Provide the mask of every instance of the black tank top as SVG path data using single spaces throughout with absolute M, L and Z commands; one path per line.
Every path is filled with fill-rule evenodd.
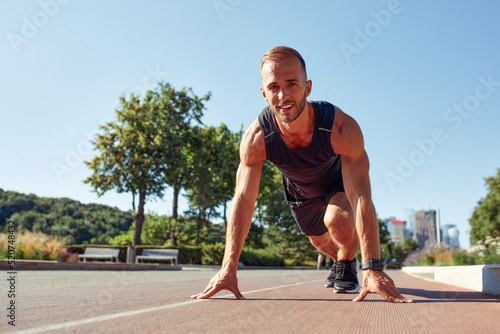
M 333 105 L 327 102 L 310 102 L 314 110 L 314 130 L 312 139 L 308 148 L 292 150 L 288 148 L 281 137 L 272 112 L 269 106 L 262 111 L 258 118 L 259 125 L 265 139 L 266 159 L 273 163 L 282 173 L 285 192 L 286 197 L 288 201 L 299 201 L 309 198 L 324 196 L 342 179 L 341 172 L 341 158 L 334 151 L 331 145 L 331 131 L 335 115 L 335 109 Z

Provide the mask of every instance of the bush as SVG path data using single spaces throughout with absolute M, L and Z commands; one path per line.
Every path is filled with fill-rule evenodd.
M 423 259 L 422 260 L 421 265 L 427 266 L 431 266 L 434 265 L 434 260 L 430 253 L 429 255 L 428 253 L 426 254 L 425 254 Z
M 221 265 L 223 260 L 225 246 L 222 242 L 216 244 L 208 245 L 204 245 L 201 247 L 180 247 L 179 260 L 181 263 L 181 254 L 183 258 L 182 263 L 200 264 L 209 265 Z M 268 250 L 262 249 L 252 250 L 254 249 L 242 250 L 242 252 L 239 260 L 246 266 L 277 266 L 281 267 L 285 266 L 285 262 L 282 256 L 279 255 Z
M 475 252 L 462 251 L 457 248 L 444 245 L 436 245 L 424 250 L 416 251 L 410 254 L 402 264 L 406 266 L 416 266 L 420 265 L 425 266 L 444 266 L 453 265 L 457 266 L 464 265 L 499 264 L 500 264 L 500 254 L 496 246 L 489 245 L 488 247 L 483 247 Z
M 500 264 L 500 252 L 499 254 L 500 248 L 495 247 L 491 246 L 483 253 L 483 261 L 481 261 L 485 264 Z
M 29 231 L 25 231 L 21 233 L 17 233 L 14 245 L 10 245 L 8 242 L 8 235 L 0 232 L 0 258 L 8 258 L 8 253 L 9 245 L 15 247 L 16 253 L 15 252 L 16 259 L 37 260 L 57 260 L 58 254 L 62 252 L 64 241 L 62 240 L 58 240 L 45 234 L 39 232 L 35 233 Z
M 213 245 L 203 245 L 202 250 L 203 255 L 202 256 L 202 264 L 209 265 L 218 265 L 222 264 L 222 262 L 224 254 L 225 245 L 222 243 L 217 243 Z
M 202 247 L 198 246 L 183 246 L 181 247 L 175 247 L 180 250 L 179 251 L 179 263 L 186 264 L 201 264 L 203 255 Z
M 479 260 L 477 255 L 473 254 L 469 255 L 467 252 L 463 251 L 457 251 L 452 254 L 453 260 L 453 265 L 459 266 L 462 265 L 473 265 L 477 264 L 478 260 Z
M 426 254 L 426 250 L 417 250 L 409 254 L 403 262 L 403 266 L 418 266 L 422 265 L 422 262 Z
M 243 250 L 239 260 L 245 265 L 248 266 L 276 266 L 281 267 L 285 266 L 284 258 L 277 254 L 264 249 L 258 249 L 256 250 Z
M 132 246 L 133 242 L 134 232 L 133 230 L 129 230 L 127 233 L 121 234 L 112 238 L 109 240 L 109 244 L 113 246 Z
M 73 253 L 68 251 L 68 248 L 64 248 L 62 252 L 59 253 L 57 258 L 58 262 L 78 262 L 78 253 Z

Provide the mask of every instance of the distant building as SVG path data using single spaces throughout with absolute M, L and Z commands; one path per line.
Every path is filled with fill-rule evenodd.
M 423 211 L 425 210 L 421 210 L 414 213 L 414 239 L 416 239 L 420 249 L 424 249 L 432 246 L 437 243 L 436 215 L 436 210 Z
M 407 222 L 399 220 L 394 219 L 390 220 L 391 230 L 391 234 L 390 232 L 391 237 L 391 241 L 395 243 L 403 243 L 405 238 L 405 229 L 406 223 Z
M 414 210 L 412 209 L 404 209 L 404 218 L 406 222 L 405 232 L 405 236 L 408 237 L 413 238 L 414 236 Z
M 389 234 L 391 234 L 391 225 L 390 221 L 394 219 L 396 219 L 396 217 L 391 217 L 384 219 L 384 223 L 387 231 L 388 231 Z
M 447 224 L 443 226 L 442 231 L 442 237 L 443 243 L 444 243 L 450 246 L 455 246 L 460 247 L 459 240 L 459 231 L 456 225 Z

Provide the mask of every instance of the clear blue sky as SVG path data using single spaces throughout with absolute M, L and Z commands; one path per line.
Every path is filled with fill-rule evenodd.
M 1 144 L 0 188 L 50 197 L 68 197 L 85 203 L 94 202 L 108 204 L 127 210 L 131 208 L 131 195 L 110 193 L 99 199 L 83 181 L 91 173 L 82 161 L 93 158 L 88 139 L 105 120 L 113 120 L 118 96 L 153 88 L 159 79 L 168 82 L 177 88 L 192 87 L 197 95 L 213 92 L 203 121 L 209 125 L 227 124 L 234 132 L 249 125 L 266 104 L 260 93 L 259 60 L 267 50 L 279 44 L 296 48 L 305 58 L 313 88 L 310 100 L 326 100 L 338 106 L 357 120 L 363 130 L 370 161 L 373 198 L 379 218 L 394 216 L 403 220 L 404 209 L 440 209 L 442 224 L 455 224 L 459 227 L 461 247 L 469 246 L 468 221 L 478 201 L 487 194 L 483 178 L 495 175 L 500 165 L 499 145 L 500 139 L 500 45 L 500 3 L 493 1 L 373 1 L 367 2 L 325 1 L 252 1 L 248 0 L 160 1 L 80 1 L 76 0 L 4 1 L 0 1 L 0 76 Z M 146 209 L 163 214 L 171 214 L 171 189 L 162 200 L 147 203 Z

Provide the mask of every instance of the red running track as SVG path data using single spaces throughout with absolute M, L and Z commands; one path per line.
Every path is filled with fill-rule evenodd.
M 336 295 L 331 289 L 323 288 L 328 271 L 304 270 L 241 270 L 238 274 L 241 291 L 247 300 L 237 300 L 227 291 L 221 291 L 210 300 L 191 300 L 188 296 L 202 291 L 211 277 L 215 274 L 215 270 L 192 269 L 173 272 L 117 272 L 61 271 L 22 271 L 18 273 L 15 328 L 9 325 L 5 316 L 0 324 L 0 332 L 33 333 L 454 333 L 500 333 L 500 297 L 412 277 L 400 271 L 388 271 L 402 295 L 414 299 L 414 304 L 391 304 L 375 294 L 371 294 L 361 303 L 351 302 L 355 295 Z M 2 296 L 3 304 L 7 306 L 6 296 Z

